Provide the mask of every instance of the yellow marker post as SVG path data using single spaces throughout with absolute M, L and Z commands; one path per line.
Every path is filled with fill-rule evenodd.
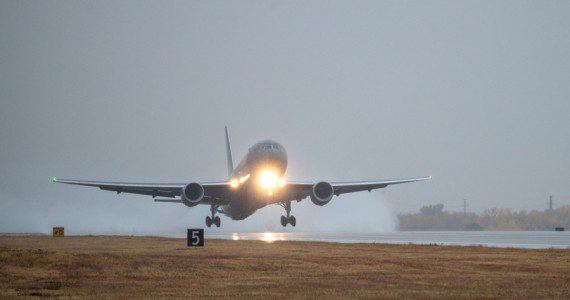
M 53 237 L 64 237 L 64 227 L 53 227 Z

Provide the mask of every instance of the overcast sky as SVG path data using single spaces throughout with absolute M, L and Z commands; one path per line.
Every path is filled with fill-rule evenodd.
M 554 195 L 555 205 L 570 204 L 570 1 L 123 1 L 4 1 L 0 3 L 0 232 L 48 232 L 53 225 L 64 225 L 76 233 L 129 233 L 177 231 L 186 226 L 202 226 L 209 207 L 187 208 L 178 204 L 154 203 L 149 197 L 116 194 L 95 189 L 51 184 L 50 177 L 135 182 L 183 182 L 226 179 L 223 126 L 228 124 L 236 161 L 258 140 L 271 138 L 286 146 L 289 156 L 287 178 L 297 180 L 358 180 L 433 175 L 433 181 L 393 186 L 384 190 L 339 197 L 323 208 L 306 201 L 292 206 L 300 230 L 393 230 L 396 213 L 416 211 L 424 204 L 443 203 L 448 210 L 462 210 L 462 198 L 467 199 L 470 211 L 480 212 L 486 208 L 545 209 L 549 194 Z M 225 230 L 278 230 L 281 207 L 265 208 L 243 223 L 221 218 Z

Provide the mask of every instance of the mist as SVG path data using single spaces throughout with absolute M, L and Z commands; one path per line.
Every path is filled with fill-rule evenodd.
M 175 183 L 226 179 L 223 127 L 228 124 L 236 163 L 253 143 L 263 139 L 274 139 L 286 147 L 289 159 L 287 180 L 369 180 L 433 175 L 433 181 L 400 185 L 376 191 L 336 197 L 322 208 L 307 200 L 292 204 L 298 227 L 281 228 L 279 220 L 284 211 L 280 206 L 266 207 L 244 221 L 232 221 L 222 216 L 222 227 L 211 232 L 256 231 L 315 231 L 374 232 L 395 230 L 397 213 L 416 211 L 424 204 L 444 203 L 449 210 L 460 210 L 464 199 L 468 199 L 469 211 L 479 212 L 491 206 L 515 209 L 544 209 L 549 195 L 555 195 L 556 206 L 569 203 L 570 154 L 570 84 L 570 3 L 566 1 L 501 1 L 484 3 L 465 1 L 346 1 L 287 1 L 207 2 L 99 1 L 95 2 L 29 1 L 4 1 L 0 3 L 0 232 L 49 232 L 53 226 L 64 226 L 69 234 L 167 234 L 181 232 L 190 227 L 203 227 L 210 208 L 152 202 L 150 197 L 112 193 L 96 189 L 52 184 L 51 177 L 106 181 Z

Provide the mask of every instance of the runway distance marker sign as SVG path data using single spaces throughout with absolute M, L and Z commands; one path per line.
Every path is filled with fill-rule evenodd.
M 64 237 L 64 227 L 53 227 L 53 237 Z
M 203 247 L 204 245 L 204 229 L 188 229 L 187 234 L 187 246 L 190 247 Z

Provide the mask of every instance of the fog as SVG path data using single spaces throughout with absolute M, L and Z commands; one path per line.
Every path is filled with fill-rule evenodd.
M 470 212 L 496 206 L 514 209 L 545 209 L 549 195 L 555 196 L 555 205 L 570 204 L 570 134 L 570 3 L 566 1 L 342 1 L 242 1 L 238 2 L 74 1 L 1 1 L 0 10 L 0 232 L 49 232 L 52 226 L 65 226 L 69 234 L 168 234 L 182 232 L 189 227 L 203 227 L 210 208 L 153 202 L 150 197 L 112 193 L 96 189 L 52 184 L 50 177 L 131 182 L 184 182 L 226 179 L 223 127 L 228 125 L 236 162 L 258 140 L 269 138 L 284 144 L 290 157 L 286 178 L 294 180 L 363 180 L 433 175 L 433 181 L 399 185 L 380 190 L 336 197 L 327 206 L 317 207 L 307 200 L 292 204 L 298 227 L 282 229 L 278 220 L 284 210 L 278 206 L 266 207 L 244 221 L 232 221 L 222 215 L 222 228 L 211 231 L 395 231 L 397 213 L 415 211 L 424 204 L 443 203 L 450 210 L 460 210 L 465 198 Z

